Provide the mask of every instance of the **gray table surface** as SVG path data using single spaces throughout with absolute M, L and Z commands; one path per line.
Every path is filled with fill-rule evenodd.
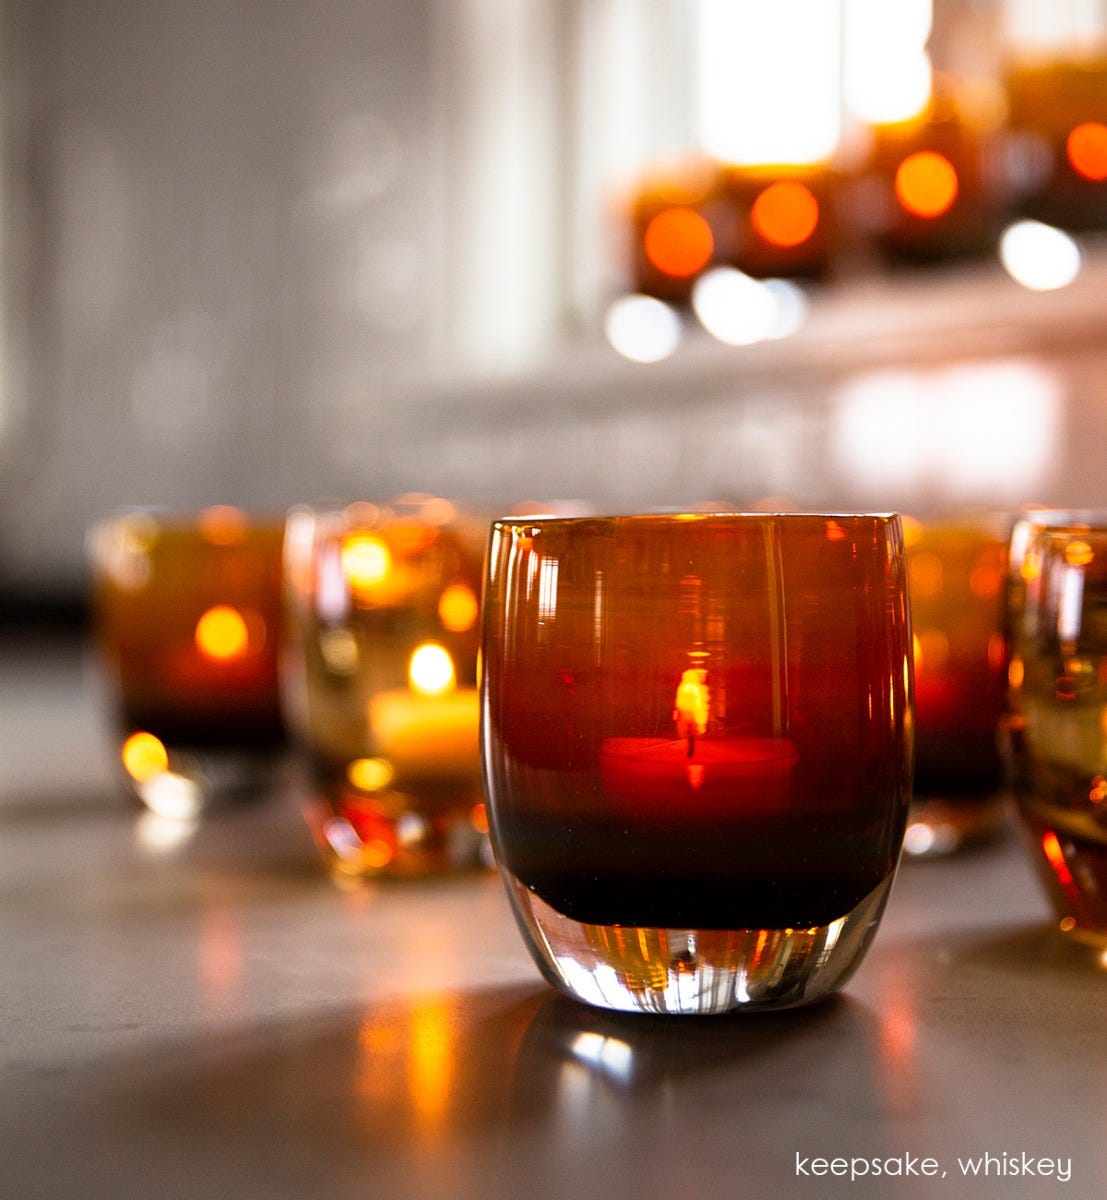
M 841 996 L 811 1010 L 721 1019 L 671 1019 L 602 1014 L 557 997 L 541 982 L 518 938 L 497 880 L 490 874 L 339 892 L 322 873 L 293 796 L 283 793 L 187 829 L 139 815 L 118 793 L 100 708 L 81 657 L 72 647 L 0 647 L 0 1200 L 131 1198 L 406 1198 L 771 1197 L 1099 1197 L 1107 1195 L 1107 968 L 1098 956 L 1057 935 L 1015 836 L 967 857 L 904 866 L 874 949 Z M 934 1158 L 942 1175 L 855 1179 L 801 1174 L 817 1157 L 880 1159 L 894 1172 Z M 1072 1169 L 1068 1181 L 1041 1177 L 1042 1158 Z M 988 1177 L 963 1175 L 962 1161 L 987 1156 Z

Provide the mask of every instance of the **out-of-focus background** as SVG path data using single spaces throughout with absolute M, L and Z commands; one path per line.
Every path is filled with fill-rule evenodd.
M 123 504 L 189 508 L 224 502 L 266 512 L 325 495 L 377 498 L 423 489 L 490 511 L 530 501 L 617 510 L 700 505 L 936 510 L 1101 503 L 1107 419 L 1107 5 L 1084 0 L 511 0 L 3 0 L 0 282 L 0 595 L 8 605 L 65 604 L 82 593 L 84 532 L 91 518 Z

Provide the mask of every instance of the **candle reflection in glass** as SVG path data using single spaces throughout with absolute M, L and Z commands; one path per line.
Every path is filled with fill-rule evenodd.
M 311 770 L 314 791 L 308 818 L 324 859 L 337 882 L 349 883 L 380 874 L 412 874 L 478 863 L 485 846 L 486 825 L 479 776 L 477 658 L 481 545 L 446 502 L 422 496 L 386 507 L 366 504 L 298 509 L 289 514 L 286 536 L 286 574 L 290 624 L 284 662 L 288 710 Z
M 189 819 L 214 800 L 251 792 L 274 779 L 284 741 L 278 684 L 277 649 L 281 633 L 281 522 L 253 520 L 236 507 L 214 506 L 194 515 L 167 515 L 138 511 L 104 519 L 89 529 L 88 548 L 96 638 L 120 742 L 120 759 L 127 781 L 138 797 L 156 814 Z
M 1003 630 L 1006 577 L 1006 538 L 986 522 L 907 522 L 907 546 L 914 640 L 916 691 L 916 766 L 913 808 L 905 842 L 906 853 L 917 856 L 944 854 L 996 835 L 1006 814 L 1006 800 L 998 739 L 1005 706 L 1006 646 Z
M 689 515 L 504 521 L 494 524 L 486 578 L 484 634 L 484 757 L 494 845 L 516 915 L 542 971 L 555 986 L 596 1006 L 655 1012 L 714 1012 L 805 1003 L 839 986 L 857 964 L 876 926 L 898 858 L 910 785 L 910 664 L 904 559 L 898 517 Z

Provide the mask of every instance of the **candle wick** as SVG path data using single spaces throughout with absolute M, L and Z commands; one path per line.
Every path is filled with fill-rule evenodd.
M 695 743 L 695 735 L 690 733 L 688 737 L 687 758 L 690 759 L 694 757 Z

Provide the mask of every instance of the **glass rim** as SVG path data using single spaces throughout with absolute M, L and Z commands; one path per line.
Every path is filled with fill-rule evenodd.
M 1075 540 L 1092 540 L 1099 543 L 1107 540 L 1107 524 L 1100 526 L 1076 526 L 1038 527 L 1028 540 L 1028 545 L 1053 545 Z
M 507 529 L 524 526 L 563 527 L 594 525 L 613 525 L 624 522 L 645 524 L 649 522 L 675 526 L 715 520 L 754 525 L 759 522 L 801 523 L 822 520 L 842 521 L 851 523 L 874 522 L 890 524 L 903 521 L 903 514 L 897 511 L 822 511 L 754 512 L 739 510 L 685 511 L 670 511 L 619 513 L 571 516 L 543 513 L 503 516 L 492 519 L 490 523 L 493 529 Z

